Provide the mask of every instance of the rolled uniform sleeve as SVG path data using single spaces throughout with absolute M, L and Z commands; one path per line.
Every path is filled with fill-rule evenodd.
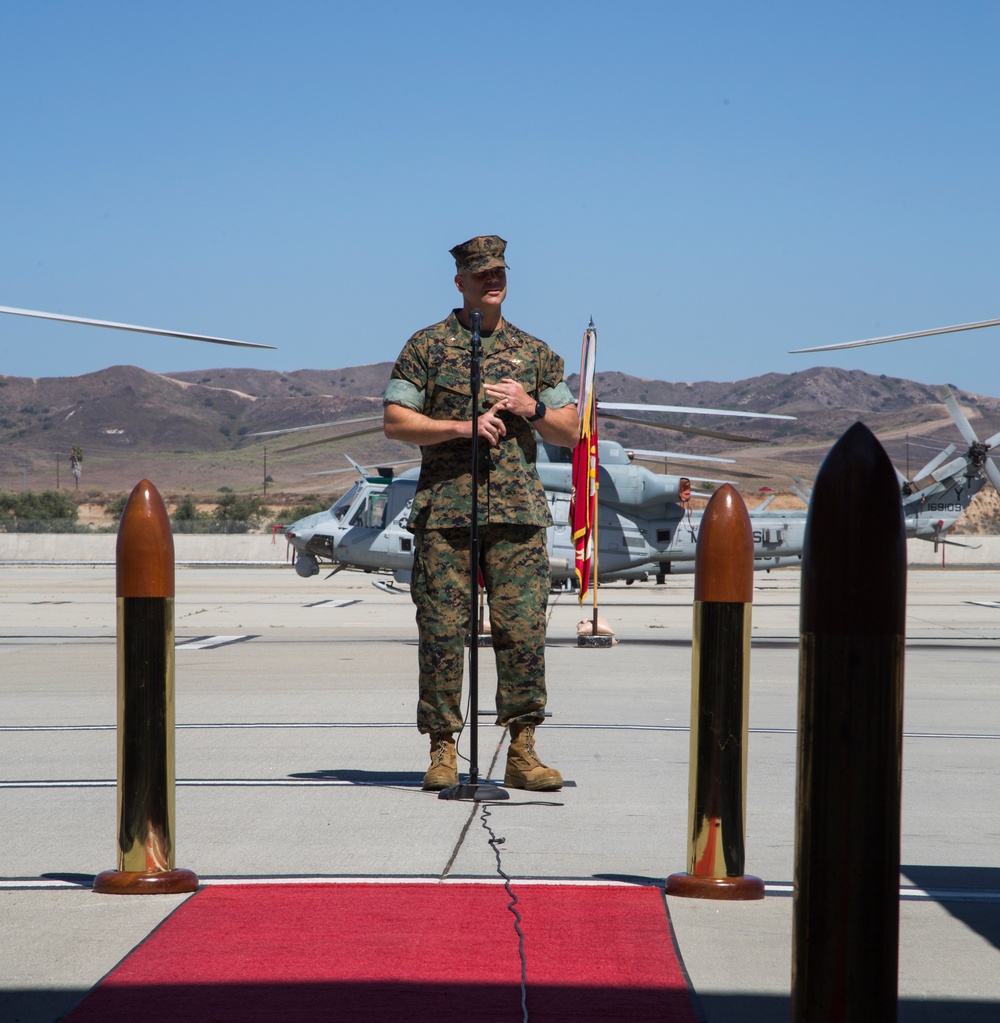
M 537 398 L 550 408 L 557 409 L 574 403 L 575 399 L 564 381 L 564 360 L 546 345 L 532 338 L 533 342 L 537 345 L 538 359 Z
M 576 400 L 573 396 L 568 386 L 564 381 L 560 381 L 555 387 L 544 387 L 539 394 L 539 400 L 543 402 L 547 407 L 555 409 L 574 404 Z
M 390 379 L 383 396 L 383 406 L 397 404 L 411 409 L 418 412 L 422 412 L 424 408 L 425 392 L 409 381 L 401 379 Z
M 419 332 L 410 338 L 404 346 L 393 368 L 390 379 L 383 396 L 383 405 L 398 404 L 418 412 L 424 412 L 427 386 L 429 378 L 427 348 L 420 337 L 423 332 Z

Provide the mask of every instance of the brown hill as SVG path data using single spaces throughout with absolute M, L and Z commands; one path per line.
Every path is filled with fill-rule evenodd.
M 343 492 L 352 475 L 312 475 L 349 467 L 345 454 L 373 466 L 416 457 L 413 447 L 386 441 L 376 421 L 370 433 L 357 435 L 366 423 L 319 431 L 255 437 L 255 433 L 378 415 L 390 362 L 331 370 L 301 370 L 285 373 L 238 368 L 160 375 L 124 365 L 76 377 L 24 378 L 0 375 L 0 489 L 73 487 L 67 456 L 72 445 L 84 450 L 81 491 L 117 495 L 147 476 L 166 494 L 212 495 L 222 488 L 260 493 L 268 476 L 268 501 L 284 495 L 291 501 Z M 736 382 L 670 382 L 640 378 L 612 371 L 597 374 L 598 395 L 602 400 L 783 413 L 798 417 L 793 421 L 738 419 L 675 414 L 655 417 L 670 428 L 602 420 L 602 435 L 631 447 L 737 459 L 736 465 L 683 461 L 669 454 L 653 461 L 652 467 L 695 476 L 736 479 L 748 497 L 762 485 L 790 491 L 795 477 L 810 481 L 833 441 L 859 418 L 874 430 L 900 470 L 911 476 L 947 443 L 963 443 L 940 398 L 937 387 L 901 379 L 829 368 L 814 368 L 794 374 L 768 374 Z M 955 391 L 981 439 L 1000 431 L 1000 399 Z M 689 426 L 742 439 L 742 443 L 684 432 Z M 347 439 L 325 444 L 333 433 Z M 576 376 L 568 378 L 575 393 Z

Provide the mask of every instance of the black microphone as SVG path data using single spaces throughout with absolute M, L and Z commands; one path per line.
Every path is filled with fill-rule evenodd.
M 482 320 L 481 310 L 473 309 L 470 313 L 471 336 L 470 375 L 471 392 L 473 403 L 473 448 L 477 447 L 476 427 L 478 415 L 478 408 L 476 404 L 481 386 L 481 369 L 480 362 L 482 355 L 482 350 L 480 333 Z

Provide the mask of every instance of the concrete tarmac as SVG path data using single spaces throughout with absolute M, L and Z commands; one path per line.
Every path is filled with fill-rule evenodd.
M 194 870 L 205 885 L 247 880 L 405 879 L 437 883 L 473 878 L 500 881 L 478 806 L 419 791 L 428 743 L 415 729 L 416 633 L 409 596 L 376 589 L 373 576 L 345 573 L 303 581 L 288 568 L 178 568 L 176 584 L 176 866 Z M 116 675 L 115 586 L 113 566 L 4 566 L 0 583 L 0 1022 L 41 1023 L 57 1020 L 188 896 L 97 896 L 89 888 L 95 873 L 116 866 Z M 693 575 L 653 583 L 601 587 L 600 611 L 621 641 L 612 649 L 580 649 L 575 624 L 590 614 L 569 594 L 552 595 L 547 649 L 550 717 L 537 736 L 540 753 L 567 779 L 562 793 L 520 794 L 488 809 L 512 886 L 536 880 L 655 884 L 686 866 Z M 899 990 L 899 1021 L 1000 1020 L 1000 799 L 1000 571 L 929 568 L 910 570 L 908 581 Z M 766 899 L 748 903 L 668 898 L 678 945 L 705 1023 L 760 1023 L 789 1018 L 794 856 L 799 572 L 791 569 L 755 575 L 752 640 L 746 870 L 766 881 Z M 479 733 L 480 771 L 503 780 L 504 733 L 483 713 Z M 480 655 L 480 706 L 492 707 L 495 675 L 489 649 Z

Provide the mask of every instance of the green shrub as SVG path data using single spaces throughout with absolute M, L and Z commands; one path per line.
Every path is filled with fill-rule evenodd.
M 42 491 L 0 492 L 0 531 L 41 533 L 48 532 L 77 532 L 80 528 L 77 524 L 79 509 L 76 503 L 67 495 L 55 490 Z
M 264 505 L 262 499 L 257 496 L 245 496 L 229 493 L 222 497 L 213 513 L 217 530 L 226 533 L 246 533 L 260 528 L 264 521 L 271 517 L 271 510 Z
M 129 500 L 130 494 L 122 493 L 115 497 L 108 500 L 105 506 L 105 514 L 112 518 L 116 523 L 120 521 L 122 515 Z
M 176 505 L 172 517 L 172 527 L 175 534 L 207 533 L 216 531 L 217 527 L 213 517 L 207 513 L 199 510 L 191 497 L 187 496 Z

